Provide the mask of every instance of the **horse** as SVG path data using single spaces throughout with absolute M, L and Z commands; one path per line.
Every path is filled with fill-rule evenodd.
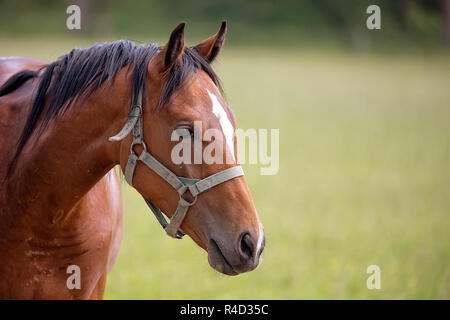
M 118 253 L 121 215 L 116 212 L 121 200 L 112 169 L 118 165 L 125 176 L 125 180 L 141 194 L 169 236 L 180 239 L 186 234 L 201 248 L 207 252 L 209 265 L 220 273 L 236 275 L 253 270 L 258 266 L 261 253 L 265 246 L 264 230 L 236 155 L 235 116 L 223 98 L 220 82 L 211 65 L 219 53 L 225 40 L 226 24 L 224 20 L 218 32 L 195 46 L 187 47 L 184 42 L 184 22 L 177 25 L 163 47 L 153 44 L 137 44 L 124 40 L 96 45 L 83 49 L 75 49 L 51 63 L 18 72 L 8 79 L 0 89 L 0 220 L 0 299 L 102 299 L 107 272 Z M 215 129 L 224 137 L 218 140 L 227 161 L 191 163 L 174 163 L 170 153 L 178 142 L 172 139 L 173 132 L 183 132 L 183 140 L 196 141 L 194 126 L 201 126 L 202 130 Z M 74 288 L 68 285 L 68 268 L 75 265 L 80 273 L 80 286 Z M 80 208 L 91 195 L 90 209 Z M 208 142 L 201 140 L 200 148 L 208 148 Z M 97 188 L 104 189 L 97 194 L 93 190 Z

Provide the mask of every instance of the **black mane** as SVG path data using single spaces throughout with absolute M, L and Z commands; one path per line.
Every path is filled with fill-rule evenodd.
M 0 89 L 0 96 L 10 93 L 30 78 L 40 75 L 41 79 L 32 107 L 21 135 L 9 171 L 12 170 L 23 148 L 36 128 L 39 119 L 43 118 L 37 135 L 40 135 L 51 119 L 69 109 L 81 97 L 86 98 L 96 90 L 107 80 L 107 88 L 109 88 L 117 74 L 123 67 L 127 66 L 127 73 L 132 66 L 132 101 L 142 85 L 145 89 L 145 83 L 148 61 L 162 49 L 153 43 L 137 45 L 131 41 L 121 40 L 111 43 L 97 44 L 85 49 L 75 49 L 38 71 L 22 71 L 12 76 Z M 182 84 L 186 78 L 199 70 L 205 71 L 215 84 L 220 88 L 220 81 L 208 62 L 192 48 L 185 47 L 183 55 L 172 68 L 161 94 L 157 108 L 162 108 L 171 96 Z M 44 106 L 48 106 L 44 112 Z

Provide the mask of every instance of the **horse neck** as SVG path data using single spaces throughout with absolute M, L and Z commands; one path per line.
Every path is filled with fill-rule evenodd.
M 14 172 L 8 180 L 6 196 L 13 211 L 20 211 L 26 215 L 43 216 L 53 223 L 58 220 L 65 221 L 67 215 L 74 206 L 119 160 L 119 143 L 108 142 L 108 137 L 119 131 L 125 122 L 129 111 L 131 85 L 129 79 L 119 73 L 110 88 L 105 90 L 101 87 L 85 100 L 81 99 L 77 102 L 62 116 L 58 116 L 51 120 L 48 126 L 39 138 L 31 137 L 21 154 Z

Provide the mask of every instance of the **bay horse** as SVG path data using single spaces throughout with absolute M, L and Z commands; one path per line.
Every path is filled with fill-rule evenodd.
M 0 189 L 0 299 L 98 299 L 103 297 L 106 275 L 118 252 L 121 226 L 120 193 L 113 167 L 119 165 L 127 181 L 142 195 L 170 237 L 181 238 L 185 233 L 207 252 L 211 267 L 229 276 L 256 269 L 265 243 L 264 231 L 236 156 L 236 138 L 232 137 L 233 148 L 229 148 L 230 132 L 222 129 L 224 120 L 235 129 L 236 118 L 221 96 L 219 80 L 210 65 L 217 56 L 225 40 L 226 26 L 224 21 L 218 32 L 194 47 L 186 47 L 184 43 L 184 23 L 180 23 L 172 32 L 166 45 L 160 48 L 155 44 L 139 45 L 123 40 L 71 51 L 54 62 L 38 67 L 39 61 L 28 61 L 30 68 L 19 72 L 8 79 L 0 89 Z M 224 156 L 232 154 L 233 163 L 175 164 L 171 159 L 171 151 L 176 143 L 171 138 L 172 132 L 181 129 L 189 133 L 194 132 L 194 124 L 200 123 L 204 131 L 211 128 L 222 131 Z M 81 275 L 81 287 L 77 289 L 67 287 L 67 267 L 77 265 Z M 162 212 L 171 220 L 167 224 Z M 224 111 L 217 116 L 217 107 Z M 7 60 L 0 65 L 15 63 Z M 89 203 L 89 208 L 83 207 L 83 203 Z

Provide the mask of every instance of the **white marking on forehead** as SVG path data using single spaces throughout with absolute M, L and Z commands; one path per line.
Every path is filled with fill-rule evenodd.
M 222 105 L 214 94 L 213 94 L 207 89 L 209 95 L 212 102 L 212 110 L 214 114 L 219 120 L 223 133 L 224 133 L 227 145 L 234 160 L 235 160 L 234 149 L 234 130 L 233 126 L 230 121 L 227 114 Z

